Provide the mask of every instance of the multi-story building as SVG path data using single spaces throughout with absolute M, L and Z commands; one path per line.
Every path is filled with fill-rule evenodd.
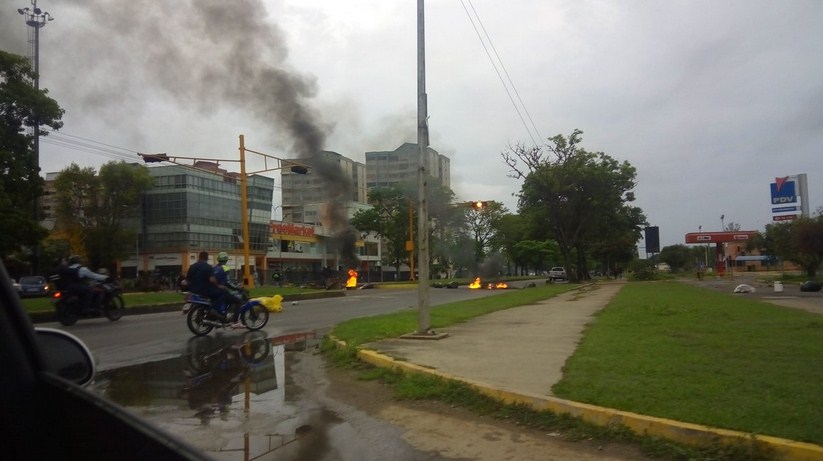
M 230 252 L 236 268 L 241 269 L 246 263 L 242 254 L 243 244 L 241 195 L 239 175 L 219 168 L 216 163 L 200 161 L 193 166 L 171 165 L 149 167 L 149 173 L 155 180 L 154 186 L 141 196 L 139 219 L 134 225 L 138 230 L 136 252 L 140 256 L 121 262 L 124 275 L 134 272 L 134 267 L 175 276 L 195 261 L 199 252 L 204 250 L 214 254 L 221 251 Z M 249 215 L 249 228 L 250 268 L 265 268 L 265 257 L 270 244 L 269 229 L 274 179 L 259 175 L 250 175 L 247 179 L 247 211 Z
M 268 281 L 276 270 L 286 282 L 305 283 L 318 280 L 324 268 L 342 269 L 355 268 L 369 280 L 380 265 L 380 248 L 376 237 L 358 235 L 353 252 L 358 261 L 355 267 L 341 267 L 355 263 L 343 257 L 337 247 L 340 229 L 324 218 L 331 214 L 350 218 L 357 210 L 366 208 L 365 165 L 332 152 L 323 152 L 324 166 L 339 166 L 340 177 L 335 178 L 311 169 L 304 175 L 283 171 L 283 220 L 272 221 L 274 179 L 260 175 L 249 175 L 247 181 L 249 225 L 250 271 L 256 275 L 258 281 Z M 118 271 L 125 279 L 148 273 L 174 278 L 195 262 L 200 251 L 208 251 L 213 260 L 219 251 L 229 252 L 229 267 L 241 274 L 246 263 L 243 253 L 243 240 L 240 175 L 220 168 L 216 163 L 200 161 L 192 165 L 160 165 L 148 167 L 149 174 L 154 178 L 154 186 L 141 195 L 138 216 L 123 223 L 137 232 L 133 253 L 119 263 Z M 344 186 L 345 194 L 335 193 L 335 184 Z
M 49 230 L 53 230 L 56 222 L 56 208 L 57 210 L 56 195 L 55 180 L 59 173 L 56 172 L 46 173 L 46 177 L 44 183 L 44 190 L 39 202 L 39 219 L 42 226 Z
M 324 208 L 330 206 L 335 207 L 346 206 L 346 202 L 365 203 L 367 199 L 365 182 L 366 166 L 332 151 L 323 151 L 315 158 L 301 160 L 310 165 L 316 165 L 305 174 L 296 174 L 287 169 L 281 170 L 282 188 L 282 205 L 283 221 L 321 225 L 332 228 L 333 224 L 326 219 L 329 213 Z M 323 168 L 323 173 L 318 169 Z
M 366 160 L 367 188 L 395 186 L 405 182 L 416 182 L 419 165 L 419 149 L 417 144 L 405 143 L 393 151 L 378 151 L 365 153 Z M 450 188 L 450 159 L 429 147 L 426 151 L 427 155 L 426 162 L 429 175 L 437 180 L 442 187 Z

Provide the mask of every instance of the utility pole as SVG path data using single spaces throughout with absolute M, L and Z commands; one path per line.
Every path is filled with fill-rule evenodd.
M 31 8 L 27 7 L 17 10 L 19 14 L 24 16 L 26 23 L 31 29 L 29 32 L 30 60 L 32 61 L 34 73 L 34 86 L 36 90 L 40 90 L 39 81 L 40 76 L 39 61 L 39 31 L 50 21 L 54 19 L 49 13 L 43 11 L 37 7 L 37 0 L 31 0 Z M 36 122 L 33 128 L 34 132 L 34 156 L 35 164 L 39 169 L 39 124 Z
M 418 183 L 418 305 L 418 322 L 417 335 L 430 335 L 429 294 L 429 252 L 428 243 L 429 237 L 428 222 L 427 185 L 428 176 L 427 167 L 428 140 L 427 113 L 427 100 L 425 82 L 425 37 L 424 0 L 418 0 L 418 14 L 417 18 L 418 28 L 418 143 L 419 152 Z
M 40 76 L 39 63 L 39 31 L 50 21 L 54 19 L 48 12 L 45 12 L 38 8 L 36 0 L 31 0 L 31 8 L 27 7 L 17 10 L 20 15 L 24 16 L 26 23 L 31 29 L 29 32 L 29 58 L 33 62 L 34 76 L 34 86 L 36 90 L 40 90 L 39 81 Z M 35 119 L 33 129 L 33 136 L 34 140 L 33 149 L 33 164 L 36 169 L 36 174 L 39 174 L 39 139 L 40 135 L 39 120 Z M 32 266 L 33 273 L 39 273 L 41 247 L 39 243 L 34 247 Z M 39 223 L 40 219 L 39 204 L 39 197 L 32 197 L 33 203 L 33 215 L 35 222 Z

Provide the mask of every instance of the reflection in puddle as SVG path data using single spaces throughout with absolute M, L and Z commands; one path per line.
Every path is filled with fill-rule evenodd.
M 94 388 L 97 392 L 148 421 L 202 449 L 217 459 L 275 459 L 303 459 L 320 458 L 326 450 L 328 430 L 339 422 L 337 416 L 316 403 L 306 402 L 299 398 L 302 392 L 285 377 L 291 363 L 301 359 L 290 351 L 304 351 L 314 347 L 320 342 L 313 332 L 270 338 L 264 332 L 258 331 L 237 335 L 191 337 L 180 357 L 99 372 Z

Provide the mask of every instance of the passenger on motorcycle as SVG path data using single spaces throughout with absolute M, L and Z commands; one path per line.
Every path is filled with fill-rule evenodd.
M 233 317 L 237 311 L 237 308 L 241 302 L 239 298 L 234 295 L 230 290 L 230 283 L 228 279 L 228 267 L 227 265 L 229 257 L 226 252 L 220 252 L 217 257 L 217 263 L 214 267 L 215 273 L 215 278 L 217 281 L 219 287 L 227 291 L 226 302 L 232 310 L 231 311 Z
M 198 261 L 189 267 L 186 278 L 188 282 L 190 292 L 212 299 L 212 308 L 220 308 L 227 304 L 234 304 L 238 302 L 237 298 L 230 294 L 226 285 L 218 282 L 215 268 L 208 263 L 208 254 L 205 250 L 198 254 Z M 218 266 L 220 262 L 220 256 L 226 253 L 221 253 L 218 257 Z M 224 262 L 228 260 L 227 254 Z
M 93 291 L 88 282 L 90 280 L 100 282 L 107 280 L 109 276 L 96 273 L 81 264 L 81 258 L 77 255 L 73 255 L 69 258 L 68 265 L 60 268 L 59 277 L 64 281 L 64 285 L 69 293 L 76 295 L 81 301 L 84 310 L 94 310 L 100 308 L 100 299 L 93 299 Z

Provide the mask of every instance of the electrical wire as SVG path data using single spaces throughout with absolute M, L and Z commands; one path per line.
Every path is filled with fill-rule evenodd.
M 66 148 L 116 160 L 134 163 L 139 161 L 139 151 L 117 146 L 70 134 L 63 132 L 49 131 L 47 136 L 40 136 L 40 142 L 52 145 Z M 275 189 L 282 189 L 282 185 L 274 184 Z
M 463 7 L 491 63 L 524 127 L 535 146 L 539 146 L 531 130 L 537 135 L 538 139 L 543 139 L 518 91 L 495 47 L 492 40 L 482 22 L 479 15 L 470 0 L 460 0 Z M 521 113 L 521 107 L 526 116 L 531 124 L 531 129 Z M 516 102 L 509 88 L 510 86 L 517 98 Z M 501 68 L 506 77 L 505 81 L 500 70 Z M 467 1 L 471 9 L 471 13 L 466 6 Z M 489 50 L 490 46 L 494 54 L 494 58 Z M 484 32 L 481 36 L 480 28 Z
M 134 150 L 116 146 L 62 132 L 51 131 L 47 136 L 40 137 L 40 142 L 109 158 L 116 160 L 120 160 L 134 162 L 138 160 L 137 156 L 138 152 Z

